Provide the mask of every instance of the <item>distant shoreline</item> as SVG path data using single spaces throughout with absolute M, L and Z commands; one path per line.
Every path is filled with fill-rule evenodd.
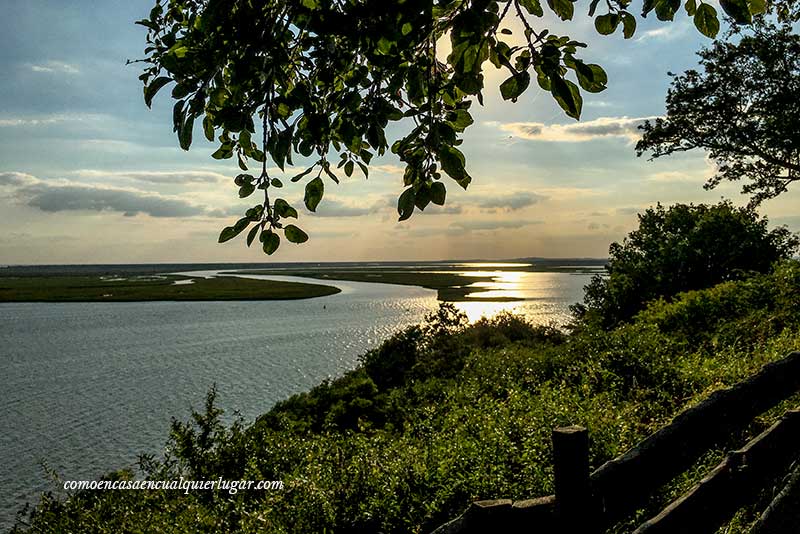
M 263 269 L 286 271 L 287 270 L 328 269 L 345 270 L 351 268 L 402 268 L 409 269 L 419 267 L 441 270 L 470 270 L 469 264 L 495 265 L 500 264 L 518 264 L 518 267 L 504 267 L 503 270 L 557 271 L 579 269 L 589 269 L 607 264 L 606 258 L 538 258 L 532 257 L 502 260 L 450 260 L 428 261 L 384 261 L 338 262 L 233 263 L 168 263 L 116 264 L 82 264 L 4 265 L 0 266 L 0 279 L 7 277 L 103 275 L 119 274 L 134 275 L 156 274 L 206 270 L 229 271 Z
M 580 258 L 544 259 L 528 258 L 517 260 L 481 262 L 475 261 L 445 262 L 362 262 L 259 264 L 192 264 L 70 265 L 22 266 L 0 268 L 0 302 L 113 302 L 168 301 L 283 300 L 315 298 L 341 292 L 337 287 L 311 282 L 294 282 L 243 278 L 235 275 L 291 276 L 324 281 L 345 281 L 412 286 L 436 290 L 439 302 L 512 302 L 525 300 L 514 296 L 481 297 L 479 293 L 491 290 L 490 284 L 496 280 L 495 272 L 550 272 L 580 274 L 594 274 L 602 271 L 603 260 Z M 195 271 L 214 271 L 222 275 L 212 278 L 199 278 L 186 275 Z
M 42 275 L 23 277 L 0 277 L 0 302 L 123 302 L 170 301 L 292 300 L 313 298 L 331 295 L 341 292 L 340 288 L 319 284 L 247 279 L 234 277 L 199 278 L 170 274 L 150 275 L 116 273 L 112 276 L 91 275 L 55 276 Z

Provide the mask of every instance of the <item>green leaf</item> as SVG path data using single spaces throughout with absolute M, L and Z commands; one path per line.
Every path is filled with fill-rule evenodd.
M 260 226 L 255 224 L 248 234 L 247 239 L 247 246 L 250 247 L 255 238 L 258 233 Z
M 306 206 L 310 211 L 315 212 L 316 208 L 323 197 L 324 191 L 324 183 L 320 177 L 317 177 L 307 184 L 306 183 L 304 201 Z
M 630 39 L 635 33 L 636 27 L 637 25 L 635 17 L 631 14 L 626 12 L 622 14 L 623 30 L 623 35 L 625 39 Z
M 168 77 L 158 77 L 149 84 L 144 87 L 144 101 L 148 108 L 151 108 L 152 100 L 158 91 L 168 83 L 172 81 L 172 79 Z
M 767 8 L 767 4 L 766 0 L 749 0 L 749 10 L 752 15 L 757 15 L 766 13 Z
M 750 24 L 752 21 L 752 15 L 747 0 L 720 0 L 720 4 L 724 11 L 738 24 Z
M 694 16 L 697 10 L 697 5 L 696 0 L 686 0 L 685 6 L 684 6 L 686 11 L 689 16 Z
M 285 236 L 289 242 L 298 244 L 305 243 L 308 239 L 308 235 L 301 229 L 294 225 L 288 225 L 284 228 Z
M 596 17 L 594 22 L 596 30 L 602 35 L 610 35 L 615 31 L 620 21 L 619 15 L 615 13 L 610 13 Z
M 297 218 L 298 214 L 295 208 L 288 204 L 288 202 L 281 198 L 276 199 L 274 207 L 279 216 L 285 218 Z
M 212 158 L 219 160 L 222 159 L 227 159 L 232 157 L 233 153 L 231 146 L 227 144 L 224 144 L 212 154 Z
M 192 138 L 194 122 L 195 118 L 190 111 L 190 113 L 188 113 L 185 121 L 181 125 L 179 132 L 179 139 L 180 147 L 184 150 L 189 150 L 192 142 Z
M 454 117 L 450 121 L 451 125 L 458 131 L 463 131 L 474 122 L 473 118 L 467 110 L 459 109 L 454 112 Z
M 573 3 L 569 0 L 547 0 L 549 7 L 563 20 L 571 20 L 573 16 L 574 12 L 574 7 Z
M 240 187 L 239 192 L 239 198 L 245 198 L 252 194 L 255 190 L 256 186 L 251 183 L 246 183 Z
M 680 9 L 680 0 L 655 0 L 655 10 L 657 18 L 661 21 L 672 21 L 676 12 Z
M 351 177 L 353 173 L 354 169 L 354 162 L 351 160 L 345 164 L 344 169 L 345 174 L 349 177 Z
M 593 64 L 586 64 L 581 61 L 575 61 L 575 69 L 580 86 L 585 90 L 589 92 L 596 93 L 601 92 L 606 89 L 607 80 L 607 76 L 604 70 L 599 65 Z
M 208 141 L 213 142 L 214 140 L 214 133 L 215 133 L 214 129 L 213 122 L 210 116 L 206 115 L 203 121 L 203 128 L 205 137 Z
M 282 188 L 283 186 L 283 184 L 281 180 L 277 178 L 272 178 L 270 182 L 271 185 L 276 188 Z
M 442 182 L 436 181 L 431 186 L 431 191 L 430 196 L 433 203 L 440 206 L 445 204 L 446 194 L 446 187 Z
M 300 180 L 305 176 L 309 174 L 313 170 L 314 166 L 313 166 L 300 173 L 291 178 L 291 182 L 296 182 Z
M 462 179 L 466 176 L 465 165 L 465 159 L 462 153 L 457 149 L 455 147 L 445 146 L 438 153 L 440 163 L 442 168 L 449 176 L 457 181 Z
M 538 0 L 520 0 L 519 4 L 530 14 L 539 17 L 543 17 L 544 13 L 540 3 Z
M 329 165 L 325 164 L 323 167 L 324 172 L 337 184 L 339 184 L 339 180 L 337 176 L 331 171 Z
M 528 87 L 530 80 L 530 76 L 527 70 L 516 74 L 504 81 L 500 86 L 500 91 L 504 100 L 516 100 Z
M 280 244 L 280 237 L 274 232 L 270 229 L 261 233 L 260 239 L 263 244 L 262 248 L 265 253 L 269 255 L 273 254 L 278 248 Z
M 365 176 L 365 178 L 369 179 L 368 178 L 368 167 L 364 164 L 360 162 L 357 162 L 358 165 Z
M 409 187 L 399 196 L 397 208 L 399 215 L 399 222 L 410 218 L 414 211 L 415 199 L 415 194 L 413 187 Z
M 570 81 L 557 76 L 551 77 L 552 87 L 552 93 L 556 100 L 568 116 L 579 119 L 582 107 L 582 99 L 578 87 Z
M 414 199 L 414 204 L 419 210 L 424 211 L 425 207 L 430 203 L 431 197 L 429 188 L 425 184 L 415 192 Z
M 218 240 L 219 243 L 223 243 L 232 239 L 242 232 L 250 223 L 249 219 L 245 217 L 240 219 L 232 226 L 224 228 L 221 233 Z
M 697 8 L 694 17 L 694 23 L 697 29 L 704 35 L 710 38 L 715 38 L 719 31 L 720 25 L 717 15 L 717 13 L 713 6 L 702 2 Z

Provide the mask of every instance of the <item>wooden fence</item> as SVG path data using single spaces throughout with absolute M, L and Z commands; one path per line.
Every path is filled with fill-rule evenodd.
M 670 424 L 654 433 L 622 455 L 589 472 L 589 438 L 586 429 L 573 426 L 553 430 L 553 455 L 556 495 L 516 502 L 506 499 L 474 502 L 463 515 L 436 529 L 433 534 L 452 534 L 494 532 L 513 533 L 598 533 L 642 507 L 653 493 L 690 467 L 708 450 L 746 428 L 754 418 L 800 391 L 800 352 L 793 352 L 781 360 L 767 364 L 755 375 L 730 388 L 714 392 L 705 400 L 676 416 Z M 764 489 L 790 471 L 800 456 L 800 410 L 791 410 L 768 429 L 738 450 L 731 453 L 691 490 L 670 504 L 660 513 L 635 529 L 634 534 L 681 533 L 712 533 L 728 521 L 739 508 L 753 502 Z M 800 469 L 795 469 L 784 489 L 770 506 L 755 528 L 755 532 L 800 532 L 800 506 Z

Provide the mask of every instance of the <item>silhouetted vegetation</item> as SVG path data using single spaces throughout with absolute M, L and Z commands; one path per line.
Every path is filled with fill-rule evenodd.
M 629 320 L 648 303 L 659 298 L 670 300 L 680 292 L 710 287 L 721 282 L 745 278 L 753 273 L 768 273 L 776 261 L 789 258 L 798 250 L 799 238 L 783 226 L 768 230 L 766 218 L 747 208 L 737 208 L 727 201 L 714 205 L 675 204 L 666 209 L 659 204 L 639 215 L 639 228 L 629 234 L 622 243 L 611 243 L 606 276 L 596 275 L 585 289 L 584 303 L 573 307 L 573 311 L 583 322 L 596 323 L 608 328 Z

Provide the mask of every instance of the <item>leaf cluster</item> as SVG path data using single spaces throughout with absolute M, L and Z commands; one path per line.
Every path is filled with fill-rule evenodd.
M 315 212 L 324 196 L 326 180 L 337 183 L 359 171 L 367 177 L 371 159 L 390 150 L 404 163 L 403 190 L 396 204 L 400 220 L 408 219 L 417 210 L 446 202 L 446 177 L 465 189 L 472 180 L 461 145 L 463 132 L 474 122 L 469 110 L 474 99 L 483 103 L 485 65 L 505 70 L 509 77 L 499 85 L 502 98 L 516 102 L 529 88 L 533 75 L 541 89 L 549 92 L 569 117 L 580 118 L 583 92 L 595 93 L 604 90 L 609 80 L 600 65 L 584 63 L 577 54 L 586 44 L 540 27 L 546 9 L 563 20 L 573 20 L 576 4 L 568 0 L 471 0 L 407 0 L 399 3 L 376 0 L 267 0 L 158 0 L 148 17 L 137 22 L 148 30 L 142 76 L 145 102 L 149 107 L 158 91 L 171 86 L 173 128 L 183 149 L 192 145 L 195 122 L 200 122 L 207 141 L 218 143 L 213 159 L 235 160 L 243 173 L 234 180 L 242 199 L 260 191 L 264 199 L 219 236 L 222 243 L 249 229 L 248 246 L 258 237 L 266 254 L 274 253 L 283 238 L 297 244 L 307 240 L 307 233 L 282 221 L 298 215 L 288 198 L 274 199 L 269 190 L 283 187 L 283 180 L 270 174 L 276 168 L 285 173 L 287 166 L 306 165 L 306 169 L 290 178 L 292 182 L 305 181 L 303 203 L 309 211 Z M 637 24 L 628 0 L 607 0 L 604 13 L 597 13 L 600 0 L 592 0 L 589 11 L 600 34 L 613 34 L 619 26 L 626 39 L 633 36 Z M 713 7 L 690 0 L 685 7 L 703 33 L 714 36 L 719 26 Z M 764 9 L 763 0 L 724 0 L 723 7 L 737 22 L 748 22 L 751 14 Z M 654 11 L 660 20 L 672 20 L 680 5 L 676 0 L 645 0 L 642 15 Z M 503 21 L 519 18 L 524 34 L 515 38 Z M 450 52 L 445 58 L 436 51 L 449 39 Z M 397 140 L 389 141 L 387 131 L 405 130 Z M 260 174 L 249 170 L 260 165 Z

